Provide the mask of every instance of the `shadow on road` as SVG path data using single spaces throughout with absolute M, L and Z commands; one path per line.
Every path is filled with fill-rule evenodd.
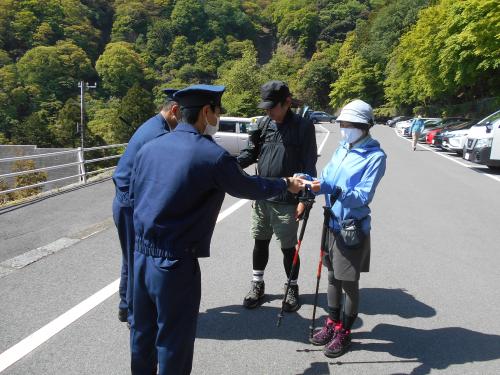
M 500 359 L 500 336 L 485 334 L 458 327 L 454 327 L 426 330 L 388 324 L 379 324 L 370 332 L 353 331 L 353 339 L 352 352 L 357 350 L 388 353 L 399 360 L 364 362 L 334 361 L 316 362 L 310 363 L 310 367 L 304 370 L 304 374 L 329 374 L 328 365 L 333 366 L 368 363 L 414 363 L 418 365 L 409 373 L 413 375 L 429 374 L 433 369 L 446 369 L 450 366 L 478 361 L 487 361 Z M 197 338 L 220 340 L 253 340 L 276 339 L 297 342 L 306 345 L 295 352 L 306 354 L 323 350 L 308 344 L 310 318 L 304 318 L 297 314 L 286 314 L 279 329 L 276 325 L 279 308 L 268 304 L 272 300 L 281 299 L 283 295 L 268 295 L 262 306 L 253 310 L 247 310 L 239 304 L 213 308 L 199 314 Z M 428 318 L 436 315 L 435 309 L 419 301 L 402 289 L 365 288 L 361 290 L 361 300 L 360 313 L 370 315 L 395 315 L 408 319 L 417 317 Z M 325 315 L 321 308 L 325 309 L 326 296 L 323 292 L 319 297 L 320 302 L 317 325 L 320 325 Z M 301 295 L 302 304 L 313 304 L 314 294 Z M 362 340 L 374 340 L 385 341 L 378 343 L 363 343 Z M 362 319 L 358 319 L 355 330 L 363 325 Z
M 277 295 L 266 295 L 264 302 L 261 307 L 251 310 L 245 309 L 241 304 L 213 308 L 199 314 L 197 337 L 221 340 L 249 340 L 278 339 L 303 343 L 308 343 L 309 326 L 311 322 L 310 317 L 305 318 L 295 313 L 285 313 L 280 328 L 276 326 L 279 308 L 275 306 L 270 306 L 269 302 L 275 300 L 281 300 L 284 296 L 276 294 Z M 402 289 L 365 288 L 360 290 L 360 313 L 368 315 L 396 315 L 406 319 L 418 317 L 433 317 L 436 313 L 435 309 L 417 300 L 413 296 Z M 326 293 L 320 293 L 318 298 L 319 304 L 317 314 L 316 326 L 320 326 L 326 314 Z M 314 300 L 314 294 L 301 294 L 301 301 L 302 305 L 312 305 Z M 358 318 L 353 329 L 363 326 L 362 319 Z
M 413 296 L 403 289 L 364 288 L 360 290 L 360 313 L 370 315 L 396 315 L 406 319 L 419 317 L 428 318 L 436 315 L 436 310 L 422 302 L 419 301 Z
M 417 362 L 421 364 L 409 373 L 415 375 L 429 374 L 434 369 L 444 370 L 453 365 L 458 365 L 473 362 L 481 362 L 500 359 L 500 335 L 490 335 L 458 327 L 450 327 L 437 329 L 425 330 L 387 324 L 379 324 L 370 332 L 353 333 L 353 340 L 366 339 L 388 341 L 384 343 L 366 343 L 356 342 L 351 350 L 359 350 L 388 353 L 395 357 L 408 360 L 403 362 Z M 333 365 L 346 365 L 350 362 L 339 361 L 331 363 Z

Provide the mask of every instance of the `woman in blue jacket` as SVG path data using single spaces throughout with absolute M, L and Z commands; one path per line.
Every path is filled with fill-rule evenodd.
M 370 237 L 371 221 L 369 204 L 372 200 L 377 186 L 386 171 L 386 156 L 379 143 L 371 137 L 369 130 L 374 123 L 372 109 L 370 105 L 360 100 L 355 100 L 346 105 L 337 119 L 340 124 L 342 139 L 332 158 L 322 172 L 321 177 L 311 183 L 312 190 L 317 194 L 325 194 L 331 214 L 327 239 L 327 250 L 323 261 L 328 270 L 328 287 L 327 294 L 329 315 L 323 328 L 314 334 L 310 340 L 313 345 L 324 345 L 324 354 L 328 357 L 338 357 L 346 352 L 351 342 L 350 330 L 358 314 L 360 272 L 368 272 L 370 260 Z M 346 294 L 345 303 L 342 310 L 341 301 L 343 289 Z
M 421 134 L 424 129 L 424 121 L 421 116 L 422 115 L 418 115 L 418 117 L 413 119 L 410 126 L 410 132 L 412 136 L 412 145 L 413 151 L 415 151 L 418 140 Z

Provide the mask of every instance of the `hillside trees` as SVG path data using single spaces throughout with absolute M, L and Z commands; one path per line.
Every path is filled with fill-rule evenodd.
M 136 126 L 154 112 L 148 101 L 159 103 L 163 100 L 162 87 L 180 88 L 193 83 L 220 83 L 228 86 L 223 100 L 229 115 L 258 115 L 259 86 L 268 79 L 281 79 L 288 83 L 294 95 L 315 109 L 335 110 L 351 99 L 363 98 L 376 107 L 409 110 L 415 105 L 458 102 L 499 95 L 499 3 L 492 0 L 115 0 L 0 0 L 0 143 L 26 142 L 72 148 L 75 140 L 75 123 L 79 121 L 79 81 L 98 82 L 98 89 L 86 92 L 88 122 L 87 143 L 124 142 Z M 132 121 L 132 127 L 123 126 L 118 117 L 125 110 Z
M 101 31 L 98 26 L 107 27 L 104 22 L 100 24 L 95 22 L 97 9 L 92 9 L 77 0 L 67 0 L 63 1 L 51 0 L 25 1 L 4 0 L 0 2 L 0 48 L 9 51 L 10 57 L 19 58 L 30 49 L 37 46 L 47 46 L 55 44 L 59 40 L 68 40 L 85 50 L 87 54 L 95 59 L 98 55 L 101 37 Z M 105 19 L 105 13 L 108 9 L 101 7 L 101 16 Z
M 44 46 L 36 47 L 30 50 L 18 61 L 17 66 L 20 79 L 25 86 L 32 87 L 39 93 L 39 100 L 44 100 L 51 97 L 58 99 L 66 98 L 75 92 L 75 88 L 79 80 L 89 79 L 93 76 L 94 71 L 90 60 L 82 49 L 69 41 L 58 41 L 55 46 Z
M 437 4 L 421 11 L 417 24 L 406 34 L 402 37 L 399 45 L 393 52 L 387 68 L 386 93 L 389 102 L 395 106 L 410 104 L 426 104 L 453 100 L 461 97 L 466 100 L 487 95 L 499 95 L 500 41 L 497 36 L 500 25 L 500 6 L 498 2 L 486 0 L 470 0 L 459 2 L 443 0 Z
M 226 90 L 223 100 L 223 105 L 229 113 L 235 116 L 254 116 L 257 111 L 257 106 L 259 102 L 259 97 L 258 95 L 260 87 L 263 81 L 257 61 L 257 53 L 253 45 L 248 46 L 243 50 L 241 58 L 228 63 L 221 69 L 218 83 L 226 85 Z
M 124 42 L 114 42 L 108 44 L 105 50 L 96 63 L 96 69 L 102 80 L 102 85 L 111 95 L 115 95 L 120 97 L 124 96 L 129 88 L 136 84 L 143 84 L 146 80 L 146 66 L 140 55 L 135 51 L 130 43 Z

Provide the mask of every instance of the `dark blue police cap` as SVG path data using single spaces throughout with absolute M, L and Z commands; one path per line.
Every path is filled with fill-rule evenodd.
M 197 85 L 193 85 L 178 91 L 174 94 L 173 99 L 178 102 L 180 106 L 184 108 L 197 107 L 201 107 L 208 104 L 217 107 L 221 107 L 221 98 L 225 90 L 225 86 L 199 84 Z
M 178 89 L 166 88 L 162 90 L 165 95 L 166 96 L 165 101 L 175 101 L 174 96 L 175 93 L 179 91 Z

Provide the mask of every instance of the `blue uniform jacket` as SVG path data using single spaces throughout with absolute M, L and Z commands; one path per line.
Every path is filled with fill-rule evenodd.
M 136 235 L 135 250 L 150 255 L 177 258 L 181 258 L 190 253 L 197 257 L 208 257 L 210 253 L 210 243 L 218 215 L 226 192 L 236 197 L 251 199 L 265 199 L 281 193 L 286 189 L 286 183 L 282 178 L 269 179 L 247 175 L 238 164 L 235 158 L 231 156 L 208 136 L 201 136 L 194 127 L 188 124 L 180 123 L 174 131 L 159 137 L 145 145 L 137 154 L 132 174 L 130 189 L 130 196 L 134 214 L 134 226 Z
M 144 144 L 161 135 L 169 132 L 169 127 L 161 112 L 149 119 L 137 129 L 137 130 L 131 138 L 125 151 L 118 163 L 113 175 L 113 179 L 116 189 L 116 198 L 123 206 L 129 206 L 129 192 L 130 178 L 133 165 L 137 152 L 141 149 Z
M 322 172 L 321 177 L 321 190 L 316 194 L 325 194 L 328 207 L 331 195 L 337 185 L 343 190 L 331 209 L 334 219 L 330 221 L 330 227 L 335 230 L 340 230 L 339 220 L 354 219 L 361 220 L 363 232 L 368 233 L 371 227 L 370 209 L 368 205 L 372 200 L 377 186 L 386 171 L 386 155 L 380 147 L 379 142 L 368 136 L 349 149 L 349 144 L 342 141 L 329 162 Z

